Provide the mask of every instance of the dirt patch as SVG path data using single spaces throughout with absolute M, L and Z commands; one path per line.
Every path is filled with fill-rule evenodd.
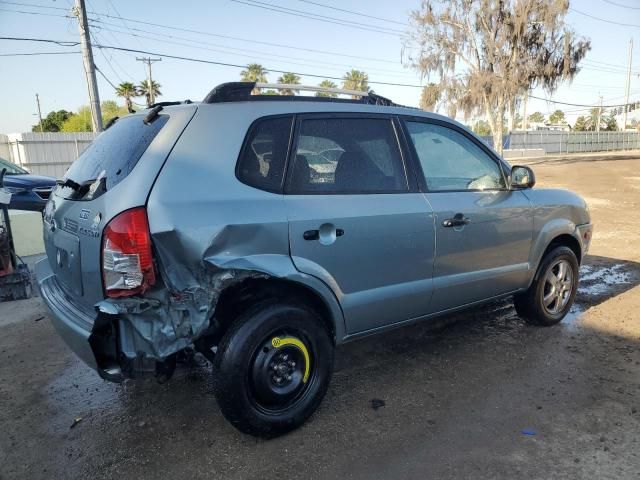
M 568 187 L 590 198 L 608 200 L 590 204 L 596 233 L 582 271 L 582 282 L 574 308 L 562 324 L 545 329 L 528 326 L 517 316 L 509 300 L 446 318 L 450 325 L 436 330 L 426 323 L 346 345 L 337 352 L 336 372 L 325 402 L 306 425 L 289 435 L 267 442 L 242 435 L 224 420 L 213 397 L 211 372 L 207 365 L 183 365 L 167 385 L 145 380 L 116 385 L 104 382 L 66 348 L 47 319 L 35 320 L 44 314 L 40 303 L 33 300 L 0 305 L 0 479 L 96 478 L 255 478 L 356 479 L 565 478 L 634 479 L 640 475 L 640 251 L 638 244 L 640 217 L 617 205 L 640 204 L 640 194 L 629 194 L 628 179 L 640 170 L 640 160 L 574 163 L 534 166 L 540 185 L 549 186 L 575 179 Z M 372 409 L 372 399 L 384 401 L 384 407 Z

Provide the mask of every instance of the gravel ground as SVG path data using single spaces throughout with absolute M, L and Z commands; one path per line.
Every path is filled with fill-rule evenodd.
M 0 479 L 101 478 L 381 478 L 528 478 L 640 478 L 640 247 L 640 158 L 605 161 L 573 158 L 535 166 L 539 185 L 568 187 L 588 199 L 596 227 L 590 255 L 582 269 L 583 279 L 576 304 L 564 323 L 550 328 L 535 328 L 522 323 L 508 300 L 449 318 L 454 323 L 437 331 L 422 324 L 346 345 L 337 351 L 337 370 L 327 396 L 316 415 L 300 430 L 269 442 L 240 434 L 223 419 L 213 398 L 209 368 L 205 365 L 182 366 L 170 382 L 161 386 L 152 379 L 118 385 L 106 383 L 72 355 L 55 333 L 38 298 L 0 305 Z M 373 410 L 372 399 L 384 400 L 385 405 Z

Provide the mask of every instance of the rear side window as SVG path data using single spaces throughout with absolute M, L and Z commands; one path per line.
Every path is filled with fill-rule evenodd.
M 254 123 L 251 129 L 241 152 L 236 171 L 238 177 L 243 183 L 259 189 L 274 192 L 280 192 L 283 184 L 286 159 L 292 124 L 292 116 L 265 118 Z
M 101 177 L 105 178 L 105 186 L 107 191 L 128 176 L 158 133 L 168 121 L 169 115 L 161 115 L 154 121 L 148 125 L 143 122 L 143 117 L 137 115 L 120 119 L 108 129 L 99 135 L 72 165 L 64 176 L 63 180 L 69 180 L 79 185 L 84 185 Z M 77 197 L 78 191 L 65 186 L 61 192 L 63 196 L 72 196 Z
M 319 118 L 302 120 L 300 128 L 291 181 L 291 193 L 340 193 L 355 194 L 408 192 L 408 184 L 395 132 L 390 119 L 382 118 Z

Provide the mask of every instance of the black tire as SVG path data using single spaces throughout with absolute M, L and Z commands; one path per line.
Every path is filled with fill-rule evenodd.
M 575 254 L 569 247 L 559 246 L 548 252 L 542 260 L 531 285 L 527 291 L 514 296 L 514 303 L 517 314 L 528 323 L 540 326 L 549 326 L 559 323 L 569 311 L 573 303 L 578 287 L 579 264 Z M 552 287 L 547 280 L 547 275 L 551 268 L 553 276 L 557 281 L 556 273 L 561 263 L 570 268 L 570 274 L 572 278 L 570 290 L 566 286 L 566 282 L 558 282 Z M 551 298 L 551 305 L 545 306 L 545 298 L 554 297 L 556 303 Z M 564 285 L 557 289 L 559 284 Z
M 236 428 L 245 433 L 256 436 L 270 438 L 286 433 L 302 425 L 318 407 L 326 393 L 333 369 L 333 343 L 325 326 L 318 314 L 306 306 L 278 301 L 269 301 L 257 305 L 244 312 L 232 323 L 219 344 L 214 363 L 214 387 L 217 400 L 223 414 Z

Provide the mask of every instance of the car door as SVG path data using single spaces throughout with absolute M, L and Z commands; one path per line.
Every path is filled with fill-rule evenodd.
M 469 304 L 517 290 L 526 284 L 530 266 L 528 262 L 533 230 L 533 211 L 529 200 L 521 191 L 509 189 L 500 160 L 473 136 L 453 123 L 411 118 L 404 121 L 407 137 L 423 173 L 423 189 L 435 216 L 436 252 L 434 267 L 434 298 L 429 310 L 436 312 Z
M 398 139 L 399 125 L 386 115 L 307 114 L 298 116 L 285 196 L 289 225 L 291 255 L 297 270 L 320 278 L 333 289 L 342 307 L 348 333 L 356 333 L 423 315 L 428 312 L 431 298 L 434 245 L 433 215 L 425 198 L 418 190 L 414 176 L 407 176 L 407 170 Z

